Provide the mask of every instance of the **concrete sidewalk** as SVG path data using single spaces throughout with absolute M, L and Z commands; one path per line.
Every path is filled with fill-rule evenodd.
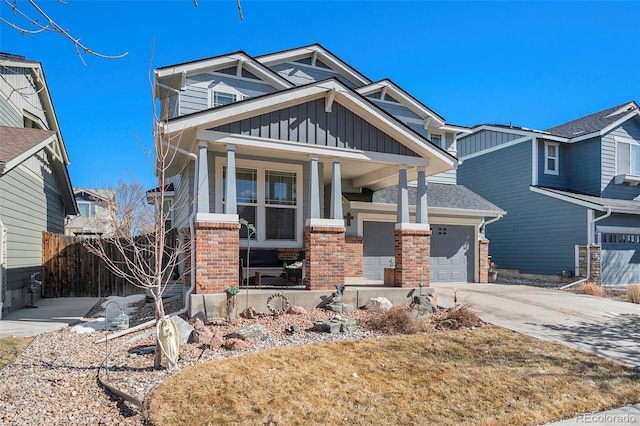
M 453 306 L 454 289 L 457 290 L 458 303 L 471 303 L 471 309 L 487 322 L 540 339 L 567 345 L 580 350 L 593 353 L 621 363 L 627 366 L 640 370 L 640 305 L 616 301 L 609 299 L 577 294 L 554 289 L 517 285 L 460 283 L 462 284 L 432 284 L 441 306 Z M 563 426 L 585 424 L 602 426 L 615 425 L 640 425 L 640 404 L 637 404 L 597 413 L 583 413 L 573 418 L 549 424 L 553 426 Z
M 9 336 L 24 337 L 39 335 L 38 334 L 60 329 L 74 324 L 80 321 L 91 309 L 98 302 L 99 298 L 93 297 L 78 297 L 76 298 L 46 298 L 37 300 L 34 304 L 37 308 L 27 308 L 14 311 L 4 315 L 0 321 L 0 338 Z

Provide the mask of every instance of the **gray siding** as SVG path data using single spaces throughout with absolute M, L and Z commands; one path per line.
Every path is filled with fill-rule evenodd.
M 181 115 L 183 115 L 198 112 L 208 108 L 208 89 L 206 88 L 194 86 L 187 86 L 185 90 L 180 93 L 180 102 L 179 111 Z
M 335 101 L 331 113 L 326 113 L 324 109 L 324 98 L 291 107 L 221 126 L 216 127 L 211 130 L 298 142 L 302 143 L 332 147 L 351 148 L 369 151 L 403 155 L 418 156 L 399 142 L 373 126 Z
M 614 138 L 615 136 L 634 139 L 640 141 L 640 120 L 636 118 L 627 121 L 610 132 L 602 136 L 602 173 L 601 178 L 602 192 L 602 196 L 607 198 L 630 199 L 636 199 L 640 198 L 640 185 L 632 186 L 625 184 L 615 184 L 614 178 L 617 173 L 616 168 L 616 144 Z
M 2 96 L 0 96 L 0 126 L 17 127 L 23 127 L 23 116 Z
M 46 118 L 45 111 L 43 107 L 34 81 L 30 71 L 26 68 L 16 67 L 6 67 L 4 66 L 0 68 L 1 79 L 0 77 L 0 92 L 7 94 L 11 94 L 9 100 L 16 107 L 18 111 L 26 111 L 39 118 L 47 129 L 51 128 Z M 23 127 L 22 119 L 18 127 Z M 20 91 L 15 90 L 18 87 Z
M 281 63 L 283 64 L 272 65 L 270 68 L 295 85 L 303 85 L 331 78 L 335 78 L 351 88 L 356 88 L 357 84 L 351 81 L 341 74 L 329 69 L 301 65 L 300 63 Z
M 597 196 L 600 196 L 600 177 L 601 171 L 600 138 L 593 138 L 582 142 L 566 145 L 567 188 L 571 190 Z
M 11 290 L 21 288 L 28 282 L 30 273 L 41 272 L 42 258 L 42 231 L 63 233 L 64 221 L 64 209 L 62 199 L 53 174 L 50 169 L 48 157 L 41 151 L 21 164 L 0 176 L 0 217 L 4 225 L 8 228 L 7 243 L 7 288 Z
M 406 118 L 421 120 L 423 119 L 408 108 L 398 103 L 392 104 L 388 102 L 382 102 L 377 99 L 370 99 L 373 103 L 388 113 L 394 116 L 406 124 Z
M 458 156 L 462 157 L 496 146 L 500 145 L 521 137 L 520 135 L 513 134 L 506 132 L 502 132 L 485 130 L 460 138 L 457 144 Z
M 550 174 L 545 174 L 545 142 L 541 140 L 537 140 L 538 160 L 538 185 L 552 188 L 563 189 L 567 188 L 567 157 L 566 146 L 563 144 L 558 144 L 558 175 Z
M 458 169 L 458 183 L 467 187 L 506 211 L 508 215 L 487 227 L 487 236 L 490 241 L 490 253 L 495 263 L 501 268 L 519 270 L 523 273 L 554 274 L 566 268 L 574 268 L 575 244 L 586 244 L 587 215 L 584 208 L 534 193 L 529 189 L 531 176 L 531 143 L 524 142 L 495 152 L 491 155 L 467 159 Z

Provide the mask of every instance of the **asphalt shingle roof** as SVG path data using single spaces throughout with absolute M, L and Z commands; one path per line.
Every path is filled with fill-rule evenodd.
M 545 130 L 553 135 L 563 137 L 572 138 L 588 134 L 599 131 L 605 128 L 618 120 L 631 111 L 639 107 L 635 102 L 628 102 L 623 104 L 597 112 Z
M 478 195 L 462 185 L 456 185 L 432 183 L 428 183 L 427 188 L 427 198 L 429 207 L 459 209 L 496 212 L 505 213 L 502 209 Z M 343 193 L 343 196 L 350 201 L 356 201 L 391 204 L 396 204 L 397 200 L 398 188 L 395 186 L 381 190 L 375 192 L 367 189 L 363 189 L 362 193 Z M 409 187 L 409 205 L 416 205 L 417 187 Z
M 23 128 L 0 126 L 0 163 L 6 163 L 17 157 L 40 143 L 56 133 L 53 131 L 27 128 Z

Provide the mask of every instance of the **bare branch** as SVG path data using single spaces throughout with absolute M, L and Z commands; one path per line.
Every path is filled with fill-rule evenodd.
M 243 20 L 243 14 L 241 5 L 240 0 L 236 0 L 237 2 L 237 6 L 239 13 L 240 20 Z
M 4 23 L 20 33 L 21 35 L 32 36 L 36 34 L 44 31 L 48 29 L 45 27 L 35 30 L 29 30 L 19 27 L 15 24 L 8 21 L 1 17 L 0 18 L 0 22 L 4 22 Z

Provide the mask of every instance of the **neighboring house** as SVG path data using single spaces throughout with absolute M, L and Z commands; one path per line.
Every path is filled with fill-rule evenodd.
M 63 234 L 65 215 L 78 213 L 67 168 L 69 161 L 60 131 L 49 92 L 40 63 L 26 60 L 22 57 L 0 53 L 0 303 L 1 311 L 15 310 L 29 304 L 30 299 L 27 290 L 31 275 L 42 273 L 43 255 L 43 231 Z
M 90 237 L 95 236 L 112 236 L 117 228 L 117 226 L 115 214 L 110 210 L 116 207 L 114 201 L 116 195 L 114 190 L 110 190 L 89 188 L 74 188 L 75 199 L 78 207 L 78 215 L 68 216 L 64 229 L 65 235 L 70 235 Z
M 219 293 L 238 282 L 238 249 L 247 247 L 247 228 L 237 224 L 240 217 L 258 228 L 250 248 L 277 250 L 280 260 L 304 255 L 304 282 L 309 290 L 327 290 L 345 282 L 345 278 L 383 278 L 385 268 L 392 270 L 390 281 L 397 286 L 410 287 L 435 281 L 486 281 L 487 241 L 480 241 L 483 221 L 500 217 L 506 212 L 464 188 L 456 185 L 456 134 L 470 129 L 452 125 L 388 79 L 374 82 L 318 44 L 256 57 L 240 52 L 160 68 L 155 71 L 155 90 L 166 118 L 160 127 L 163 143 L 174 147 L 176 159 L 167 172 L 175 184 L 175 202 L 184 218 L 176 226 L 195 231 L 194 273 L 196 293 Z
M 589 275 L 607 285 L 640 283 L 640 171 L 640 113 L 636 102 L 628 102 L 543 131 L 501 125 L 480 125 L 473 128 L 473 134 L 462 137 L 458 142 L 458 154 L 463 163 L 458 169 L 458 182 L 507 210 L 509 214 L 502 220 L 488 228 L 486 236 L 490 239 L 493 259 L 500 267 L 532 274 L 559 274 L 566 271 L 582 276 Z M 586 270 L 586 249 L 577 248 L 593 244 L 590 267 Z

